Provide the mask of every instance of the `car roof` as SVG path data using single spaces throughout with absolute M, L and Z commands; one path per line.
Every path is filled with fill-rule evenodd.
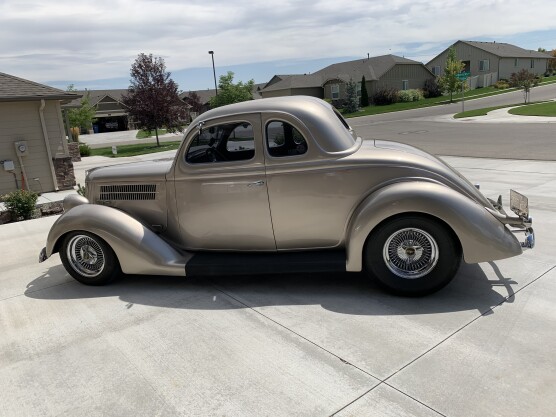
M 204 122 L 216 118 L 252 113 L 284 113 L 292 115 L 302 121 L 312 134 L 320 147 L 326 152 L 331 153 L 342 152 L 354 147 L 354 138 L 334 112 L 333 106 L 323 100 L 308 96 L 289 96 L 254 100 L 223 106 L 207 111 L 196 118 L 192 123 L 194 127 L 200 122 Z

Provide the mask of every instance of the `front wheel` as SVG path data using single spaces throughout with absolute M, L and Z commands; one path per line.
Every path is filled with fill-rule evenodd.
M 67 272 L 78 281 L 87 285 L 103 285 L 112 281 L 121 274 L 121 270 L 117 257 L 109 245 L 101 238 L 93 234 L 85 232 L 71 232 L 64 238 L 60 252 L 60 256 L 63 264 Z
M 369 236 L 364 253 L 366 267 L 383 287 L 390 291 L 400 295 L 417 296 L 429 294 L 439 290 L 449 283 L 455 275 L 459 267 L 461 259 L 461 252 L 457 241 L 446 227 L 438 222 L 423 217 L 413 216 L 408 216 L 391 220 L 381 225 Z

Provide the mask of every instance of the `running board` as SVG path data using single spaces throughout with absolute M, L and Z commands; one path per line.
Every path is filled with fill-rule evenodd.
M 335 272 L 346 272 L 346 257 L 344 251 L 310 251 L 312 252 L 264 253 L 222 253 L 206 252 L 196 253 L 185 265 L 186 276 L 211 276 L 294 273 Z

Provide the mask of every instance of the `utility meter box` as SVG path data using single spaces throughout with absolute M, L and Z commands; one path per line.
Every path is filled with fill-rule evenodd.
M 15 166 L 13 160 L 4 160 L 2 163 L 5 171 L 13 171 L 15 170 Z
M 26 141 L 19 141 L 14 143 L 17 155 L 22 156 L 27 156 L 28 152 L 28 146 Z

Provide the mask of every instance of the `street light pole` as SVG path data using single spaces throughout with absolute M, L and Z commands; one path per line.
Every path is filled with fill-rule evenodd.
M 214 51 L 209 51 L 207 52 L 211 55 L 212 59 L 213 72 L 215 88 L 216 95 L 218 95 L 218 92 L 216 78 L 215 70 L 214 57 Z

